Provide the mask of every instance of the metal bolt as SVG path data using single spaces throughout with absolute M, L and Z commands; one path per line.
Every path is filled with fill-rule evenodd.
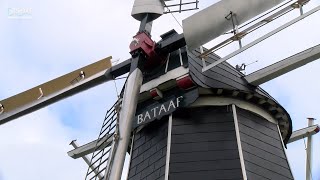
M 0 105 L 0 113 L 1 115 L 4 111 L 4 107 L 1 103 Z

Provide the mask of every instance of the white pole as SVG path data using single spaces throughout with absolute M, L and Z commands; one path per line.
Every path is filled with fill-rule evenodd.
M 311 180 L 312 161 L 312 137 L 313 136 L 309 135 L 307 137 L 307 141 L 306 158 L 306 180 Z M 313 125 L 315 119 L 313 118 L 307 118 L 308 120 L 308 125 L 309 127 Z
M 110 173 L 106 172 L 106 176 L 105 179 L 110 180 L 120 180 L 122 172 L 126 154 L 130 140 L 131 130 L 132 124 L 135 114 L 140 90 L 142 83 L 143 77 L 142 73 L 140 69 L 136 68 L 129 76 L 126 84 L 120 113 L 119 122 L 119 138 L 116 150 L 114 151 L 113 162 L 110 168 Z

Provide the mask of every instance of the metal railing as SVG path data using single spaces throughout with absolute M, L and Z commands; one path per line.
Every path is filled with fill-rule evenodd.
M 163 12 L 166 14 L 167 13 L 173 13 L 178 12 L 180 13 L 184 11 L 196 10 L 199 9 L 198 5 L 199 1 L 197 0 L 172 0 L 170 1 L 166 1 L 165 6 L 166 9 L 167 7 L 167 11 Z
M 118 124 L 118 117 L 119 107 L 120 101 L 118 100 L 107 112 L 103 123 L 97 140 L 96 143 L 95 149 L 92 155 L 90 162 L 91 165 L 88 168 L 86 175 L 85 180 L 99 180 L 102 178 L 100 177 L 105 177 L 108 166 L 109 163 L 110 165 L 112 150 L 117 136 Z M 105 146 L 105 149 L 100 147 Z

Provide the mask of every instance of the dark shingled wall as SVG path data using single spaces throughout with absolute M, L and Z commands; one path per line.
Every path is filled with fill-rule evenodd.
M 226 89 L 239 90 L 248 91 L 252 91 L 253 87 L 248 84 L 243 78 L 243 74 L 237 71 L 233 66 L 226 62 L 224 62 L 207 71 L 202 72 L 202 64 L 201 59 L 197 58 L 201 53 L 197 50 L 190 52 L 188 52 L 188 56 L 190 72 L 193 80 L 199 85 L 203 87 L 221 88 Z M 220 59 L 217 55 L 211 53 L 205 61 L 212 63 Z
M 180 109 L 173 114 L 169 172 L 169 179 L 174 180 L 190 180 L 240 179 L 243 177 L 241 168 L 232 110 L 231 106 L 205 106 L 207 107 L 189 108 Z M 261 117 L 243 109 L 237 108 L 237 115 L 245 167 L 248 179 L 266 179 L 289 180 L 293 178 L 281 141 L 277 126 Z M 129 172 L 129 180 L 164 180 L 167 147 L 168 117 L 165 117 L 158 121 L 155 121 L 141 130 L 135 135 L 130 167 Z
M 242 175 L 236 137 L 232 112 L 230 107 L 224 106 L 220 107 L 207 107 L 187 109 L 182 110 L 173 116 L 172 141 L 170 155 L 169 179 L 174 180 L 192 180 L 196 179 L 201 180 L 228 179 L 242 179 Z
M 139 132 L 135 134 L 132 154 L 131 156 L 131 160 L 128 180 L 163 180 L 164 178 L 166 157 L 167 145 L 168 122 L 168 118 L 166 116 L 160 120 L 152 123 L 148 126 L 143 129 Z
M 280 136 L 278 132 L 277 125 L 270 122 L 261 117 L 243 109 L 237 108 L 237 114 L 239 125 L 240 137 L 243 153 L 248 179 L 267 179 L 288 180 L 293 178 L 281 141 Z

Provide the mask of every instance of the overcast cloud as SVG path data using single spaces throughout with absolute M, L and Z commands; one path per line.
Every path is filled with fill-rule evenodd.
M 40 1 L 28 0 L 1 0 L 0 8 L 0 99 L 3 99 L 76 69 L 111 55 L 116 59 L 125 60 L 130 57 L 128 45 L 138 29 L 139 23 L 130 16 L 133 0 L 120 1 L 98 0 L 71 0 L 67 1 L 57 0 L 53 1 L 45 0 Z M 68 145 L 72 139 L 78 139 L 78 144 L 83 144 L 96 138 L 106 111 L 114 102 L 116 98 L 116 92 L 113 83 L 107 83 L 77 95 L 1 126 L 0 127 L 0 180 L 30 180 L 83 179 L 87 168 L 86 164 L 80 159 L 75 160 L 68 157 L 66 153 L 72 148 Z M 267 83 L 262 86 L 284 106 L 291 116 L 294 130 L 305 127 L 307 123 L 306 117 L 312 117 L 319 118 L 320 82 L 320 61 L 316 61 Z M 229 61 L 233 65 L 260 60 L 247 68 L 246 73 L 252 72 L 300 51 L 320 43 L 319 29 L 320 25 L 320 15 L 318 13 L 297 24 L 234 58 Z M 303 140 L 288 145 L 287 153 L 295 179 L 305 179 L 305 153 Z M 173 28 L 181 34 L 182 29 L 170 15 L 165 15 L 153 23 L 153 39 L 160 40 L 159 36 Z M 32 8 L 32 19 L 9 19 L 7 13 L 9 8 L 17 7 Z M 320 137 L 314 135 L 313 180 L 320 179 L 320 157 L 316 150 L 320 148 Z M 248 43 L 260 34 L 275 27 L 271 25 L 251 36 L 245 37 L 244 43 Z M 289 16 L 278 20 L 276 24 L 280 24 L 299 15 L 297 10 Z M 237 48 L 237 43 L 219 52 L 222 56 Z M 175 15 L 180 21 L 193 12 Z M 214 2 L 201 0 L 200 4 L 202 8 Z M 313 7 L 320 4 L 320 0 L 314 0 L 307 6 Z M 121 89 L 121 82 L 117 82 L 118 89 Z M 222 40 L 225 36 L 214 41 Z

